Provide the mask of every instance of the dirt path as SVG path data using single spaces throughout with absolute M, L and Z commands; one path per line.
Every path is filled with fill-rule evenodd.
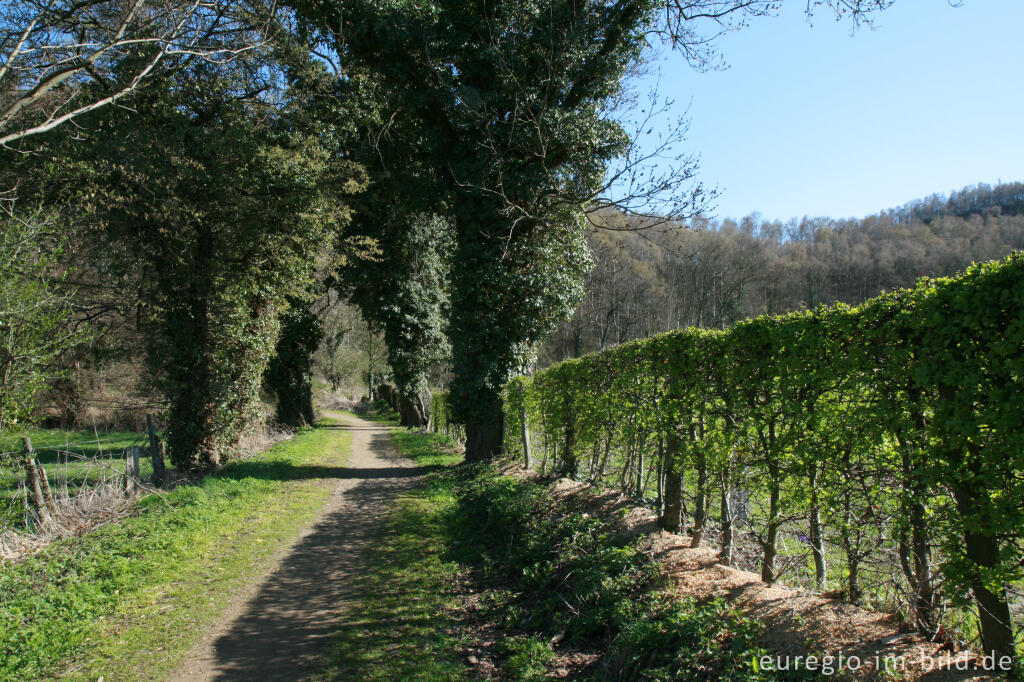
M 185 667 L 170 679 L 178 681 L 211 680 L 301 680 L 314 672 L 312 666 L 338 625 L 347 601 L 352 597 L 350 576 L 356 571 L 362 551 L 369 542 L 390 498 L 413 484 L 421 471 L 396 452 L 386 427 L 347 415 L 331 414 L 344 423 L 337 427 L 352 433 L 351 454 L 345 465 L 330 474 L 338 479 L 337 486 L 317 519 L 293 543 L 278 554 L 269 570 L 242 589 L 202 643 L 189 654 Z

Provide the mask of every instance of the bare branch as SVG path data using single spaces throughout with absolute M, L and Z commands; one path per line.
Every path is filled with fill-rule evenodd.
M 260 25 L 246 3 L 217 0 L 32 0 L 5 4 L 0 10 L 0 146 L 49 131 L 73 119 L 114 103 L 133 92 L 154 75 L 161 61 L 197 58 L 224 63 L 260 45 Z

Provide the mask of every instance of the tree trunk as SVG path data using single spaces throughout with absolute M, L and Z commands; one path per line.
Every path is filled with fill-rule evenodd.
M 665 457 L 664 438 L 660 435 L 658 443 L 656 474 L 657 478 L 655 508 L 655 512 L 660 517 L 664 512 L 665 490 L 664 482 L 665 472 Z
M 531 462 L 530 441 L 530 437 L 528 421 L 528 415 L 525 404 L 525 397 L 520 402 L 520 408 L 519 412 L 520 422 L 520 435 L 523 452 L 524 464 L 524 468 L 530 468 Z
M 694 523 L 691 547 L 697 547 L 701 546 L 708 516 L 708 497 L 707 493 L 708 477 L 706 452 L 697 441 L 695 432 L 690 435 L 693 439 L 696 451 L 697 480 L 696 481 L 695 500 Z
M 642 502 L 645 490 L 645 460 L 643 447 L 638 448 L 638 453 L 636 467 L 636 477 L 634 491 L 634 498 Z
M 681 459 L 681 445 L 679 437 L 672 428 L 669 432 L 666 436 L 665 459 L 664 469 L 665 473 L 664 510 L 661 520 L 661 525 L 666 531 L 674 533 L 678 532 L 681 524 L 682 490 L 683 469 Z
M 926 511 L 923 502 L 927 495 L 927 490 L 921 479 L 922 473 L 913 454 L 918 438 L 926 439 L 927 421 L 921 409 L 914 409 L 914 440 L 908 440 L 900 431 L 895 434 L 900 450 L 908 520 L 910 528 L 909 553 L 911 561 L 903 562 L 912 566 L 912 572 L 906 573 L 914 594 L 915 621 L 919 633 L 927 637 L 933 637 L 939 626 L 935 609 L 935 593 L 931 571 L 930 544 L 928 537 Z M 911 402 L 916 406 L 920 401 L 920 392 L 909 392 Z
M 978 608 L 983 653 L 997 659 L 1009 657 L 1015 668 L 1019 663 L 1005 582 L 994 584 L 991 579 L 985 580 L 985 574 L 998 573 L 1003 564 L 998 537 L 991 530 L 989 519 L 997 518 L 1000 511 L 993 503 L 991 492 L 994 486 L 1003 485 L 998 473 L 986 469 L 992 464 L 987 462 L 980 445 L 959 434 L 949 436 L 941 453 L 948 466 L 955 468 L 957 480 L 951 485 L 963 532 L 965 556 L 973 565 L 970 571 L 972 578 L 971 588 Z M 951 411 L 958 404 L 957 389 L 948 385 L 940 385 L 939 390 L 940 402 Z M 935 418 L 953 420 L 954 414 L 937 414 Z M 1004 577 L 999 575 L 998 580 L 1003 581 Z
M 813 462 L 808 482 L 811 494 L 810 504 L 808 510 L 809 536 L 809 543 L 812 549 L 815 568 L 815 586 L 818 591 L 826 590 L 827 574 L 827 568 L 823 542 L 820 514 L 820 505 L 816 482 L 818 473 L 817 464 Z
M 412 396 L 408 396 L 404 393 L 400 393 L 399 398 L 400 425 L 407 427 L 414 428 L 426 427 L 430 419 L 428 403 L 423 400 L 422 392 Z
M 844 503 L 844 521 L 840 537 L 840 545 L 845 553 L 847 572 L 847 598 L 850 604 L 859 605 L 863 594 L 859 580 L 859 566 L 860 562 L 859 549 L 859 542 L 855 542 L 851 530 L 854 517 L 848 497 Z
M 761 577 L 764 582 L 771 584 L 775 582 L 777 578 L 776 565 L 778 538 L 781 525 L 780 516 L 780 486 L 778 464 L 769 463 L 769 513 L 765 539 L 763 545 L 763 557 L 761 573 Z
M 488 461 L 501 455 L 502 450 L 504 421 L 500 397 L 496 391 L 488 391 L 481 399 L 473 413 L 473 417 L 466 422 L 466 437 L 465 460 L 469 462 L 477 462 Z
M 734 534 L 733 525 L 733 514 L 730 503 L 729 496 L 729 489 L 730 483 L 728 475 L 723 474 L 721 482 L 720 512 L 721 516 L 722 534 L 720 553 L 720 561 L 723 565 L 732 566 L 733 544 L 733 538 Z
M 291 384 L 291 389 L 277 392 L 277 403 L 276 418 L 280 424 L 293 428 L 299 428 L 313 424 L 315 420 L 315 411 L 313 405 L 311 376 L 304 374 L 296 374 L 289 383 Z
M 162 448 L 156 433 L 155 424 L 152 415 L 147 414 L 146 418 L 153 472 L 153 476 L 152 481 L 154 486 L 158 487 L 162 486 L 165 478 L 165 467 Z
M 935 612 L 935 595 L 931 570 L 930 546 L 927 535 L 925 507 L 919 499 L 914 499 L 910 505 L 911 547 L 915 581 L 915 617 L 918 630 L 921 634 L 930 637 L 934 635 L 938 628 L 937 616 Z
M 578 458 L 576 450 L 576 424 L 575 413 L 571 405 L 569 407 L 569 414 L 565 429 L 564 444 L 562 449 L 561 466 L 561 475 L 570 478 L 574 478 L 578 472 Z
M 857 553 L 847 547 L 846 555 L 847 559 L 848 585 L 848 600 L 851 604 L 860 605 L 863 594 L 863 591 L 860 585 L 859 572 L 860 559 Z
M 981 577 L 982 571 L 975 568 L 973 583 L 971 587 L 978 609 L 983 652 L 996 658 L 1007 657 L 1017 661 L 1013 627 L 1005 586 L 993 590 Z M 966 557 L 980 569 L 991 569 L 999 566 L 1001 562 L 998 540 L 992 535 L 984 532 L 984 528 L 970 525 L 969 520 L 978 518 L 977 497 L 972 491 L 964 487 L 956 487 L 953 492 L 962 517 L 966 520 L 964 536 Z

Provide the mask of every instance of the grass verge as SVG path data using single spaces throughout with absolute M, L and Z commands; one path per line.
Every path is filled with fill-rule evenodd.
M 448 467 L 428 475 L 424 485 L 399 498 L 365 561 L 347 623 L 341 632 L 323 678 L 454 680 L 489 677 L 530 681 L 562 677 L 620 680 L 753 680 L 794 679 L 755 669 L 751 661 L 765 653 L 757 644 L 759 626 L 719 602 L 699 603 L 682 599 L 660 588 L 659 567 L 629 539 L 617 534 L 612 524 L 565 507 L 551 495 L 550 483 L 507 476 L 493 466 Z M 447 465 L 457 460 L 441 437 L 395 429 L 394 438 L 402 453 L 425 465 Z
M 466 666 L 456 653 L 466 643 L 459 626 L 458 599 L 459 585 L 464 579 L 465 568 L 447 559 L 447 520 L 456 504 L 451 484 L 452 472 L 448 470 L 429 475 L 424 485 L 399 497 L 380 527 L 378 539 L 364 557 L 362 569 L 356 579 L 355 596 L 319 679 L 404 680 L 463 680 Z M 441 437 L 396 429 L 391 434 L 401 452 L 423 466 L 448 466 L 459 460 Z
M 138 516 L 50 546 L 44 553 L 0 570 L 0 679 L 72 678 L 77 679 L 160 679 L 176 665 L 230 600 L 236 585 L 264 568 L 278 547 L 291 541 L 315 516 L 333 489 L 325 468 L 343 465 L 350 437 L 343 431 L 322 428 L 306 430 L 255 458 L 235 462 L 193 486 L 182 486 L 162 496 L 152 495 L 142 500 Z

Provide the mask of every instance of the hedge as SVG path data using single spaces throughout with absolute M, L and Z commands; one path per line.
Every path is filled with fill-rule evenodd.
M 740 529 L 755 541 L 763 580 L 772 582 L 793 565 L 791 546 L 804 548 L 815 586 L 822 590 L 838 579 L 845 597 L 855 603 L 885 598 L 927 635 L 934 635 L 953 612 L 975 614 L 958 629 L 971 636 L 976 628 L 985 652 L 1016 656 L 1010 596 L 1024 576 L 1024 256 L 1018 253 L 1001 262 L 974 265 L 958 277 L 920 280 L 914 288 L 883 294 L 856 308 L 840 305 L 748 320 L 723 331 L 692 329 L 678 330 L 558 364 L 509 383 L 504 393 L 506 450 L 523 458 L 525 444 L 542 469 L 608 484 L 657 503 L 666 530 L 688 527 L 696 546 L 716 532 L 723 563 L 733 563 Z

